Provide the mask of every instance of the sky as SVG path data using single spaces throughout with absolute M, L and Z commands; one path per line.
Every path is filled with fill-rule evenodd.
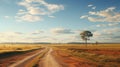
M 105 42 L 120 43 L 120 0 L 76 0 L 72 1 L 74 0 L 0 0 L 0 42 L 45 42 L 58 43 L 77 42 L 85 42 L 81 39 L 80 34 L 81 32 L 87 30 L 91 31 L 93 33 L 93 37 L 88 41 L 91 42 L 97 42 L 95 41 L 101 42 Z

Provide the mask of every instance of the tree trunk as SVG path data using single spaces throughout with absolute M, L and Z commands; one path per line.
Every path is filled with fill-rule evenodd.
M 87 48 L 87 40 L 85 40 L 85 44 Z

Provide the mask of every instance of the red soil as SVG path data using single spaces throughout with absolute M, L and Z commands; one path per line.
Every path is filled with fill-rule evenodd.
M 77 52 L 75 51 L 80 52 L 88 52 L 94 54 L 102 55 L 111 56 L 119 57 L 120 55 L 120 50 L 107 49 L 79 49 L 73 48 L 68 50 L 72 50 L 73 52 Z
M 59 62 L 62 63 L 60 64 L 64 66 L 62 67 L 96 67 L 96 63 L 94 63 L 86 59 L 80 58 L 78 58 L 71 56 L 68 54 L 59 50 L 55 50 L 53 53 L 53 54 L 58 61 L 59 59 Z
M 15 55 L 11 57 L 0 59 L 0 67 L 7 67 L 12 64 L 27 57 L 28 56 L 33 54 L 41 50 L 36 50 L 31 52 L 30 52 L 20 55 Z
M 117 56 L 115 57 L 120 56 L 120 50 L 109 50 L 105 49 L 107 50 L 101 50 L 103 49 L 99 50 L 101 49 L 97 50 L 88 50 L 87 52 L 93 53 L 96 54 L 104 55 L 113 56 Z

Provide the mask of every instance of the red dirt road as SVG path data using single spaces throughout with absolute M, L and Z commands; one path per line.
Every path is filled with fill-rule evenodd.
M 36 67 L 96 67 L 96 64 L 92 62 L 91 62 L 88 60 L 82 58 L 78 58 L 71 56 L 68 54 L 59 50 L 53 50 L 51 47 L 50 49 L 46 55 L 42 58 L 38 64 L 38 66 Z
M 46 46 L 47 52 L 45 49 L 40 52 L 40 50 L 34 51 L 27 54 L 20 56 L 20 55 L 4 59 L 0 60 L 0 63 L 1 61 L 0 67 L 26 67 L 25 65 L 27 64 L 28 65 L 30 60 L 31 61 L 37 56 L 41 54 L 41 52 L 45 52 L 45 54 L 40 58 L 39 58 L 38 62 L 37 62 L 35 67 L 97 67 L 97 63 L 93 62 L 90 61 L 90 60 L 82 58 L 78 58 L 74 56 L 71 56 L 70 54 L 60 50 L 56 50 L 55 48 L 55 50 L 51 48 L 47 47 Z M 8 66 L 11 65 L 13 66 Z
M 16 55 L 9 57 L 1 59 L 0 60 L 0 67 L 7 67 L 25 58 L 28 56 L 32 55 L 42 50 L 40 49 L 41 50 L 37 50 L 23 54 L 19 55 Z
M 64 67 L 61 65 L 60 64 L 57 59 L 56 60 L 52 54 L 53 50 L 54 49 L 50 48 L 46 55 L 41 59 L 39 63 L 39 67 Z
M 62 67 L 96 67 L 96 64 L 92 62 L 91 62 L 88 60 L 81 58 L 74 57 L 69 55 L 69 54 L 62 52 L 58 50 L 59 51 L 55 51 L 51 54 L 53 54 L 58 61 L 59 59 L 60 64 L 61 62 Z

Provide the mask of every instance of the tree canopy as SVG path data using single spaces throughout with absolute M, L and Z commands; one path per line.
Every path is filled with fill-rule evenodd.
M 82 39 L 85 40 L 91 40 L 88 38 L 93 36 L 93 34 L 89 31 L 82 31 L 84 32 L 80 33 Z
M 88 31 L 84 31 L 80 33 L 82 39 L 85 40 L 86 44 L 87 47 L 87 40 L 90 40 L 90 36 L 91 38 L 93 36 L 92 32 Z

